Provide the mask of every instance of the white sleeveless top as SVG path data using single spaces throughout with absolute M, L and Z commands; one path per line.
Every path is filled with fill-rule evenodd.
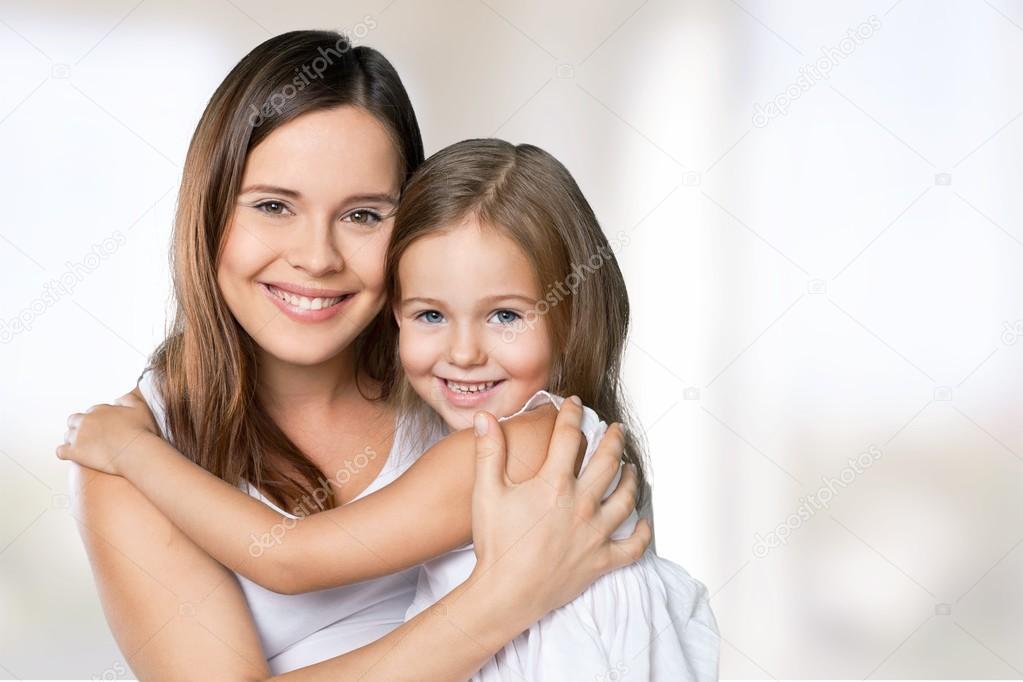
M 277 594 L 235 573 L 246 598 L 272 674 L 280 674 L 335 657 L 375 641 L 402 624 L 415 592 L 419 571 L 419 566 L 401 572 L 347 586 L 293 595 Z M 398 478 L 422 454 L 423 446 L 415 447 L 414 424 L 398 415 L 392 448 L 379 474 L 355 500 L 380 489 Z M 138 385 L 165 439 L 169 440 L 164 401 L 157 388 L 153 370 L 147 369 L 139 379 Z M 241 488 L 279 513 L 292 518 L 297 517 L 281 509 L 248 482 L 243 482 Z M 425 442 L 427 447 L 440 437 L 438 432 Z

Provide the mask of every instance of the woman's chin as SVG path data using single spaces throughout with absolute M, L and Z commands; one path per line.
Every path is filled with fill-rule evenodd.
M 279 338 L 269 342 L 264 341 L 259 344 L 264 354 L 270 356 L 277 361 L 291 365 L 302 366 L 315 366 L 324 364 L 336 357 L 351 343 L 347 339 L 340 343 L 322 344 L 312 343 L 309 339 L 283 340 Z

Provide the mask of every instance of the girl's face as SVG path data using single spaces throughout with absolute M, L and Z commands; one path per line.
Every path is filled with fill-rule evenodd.
M 287 363 L 316 365 L 338 356 L 368 325 L 384 304 L 384 259 L 400 188 L 400 162 L 394 143 L 381 123 L 363 109 L 347 106 L 304 114 L 275 130 L 249 153 L 238 197 L 217 271 L 218 284 L 233 315 L 265 352 Z
M 399 349 L 401 362 L 414 390 L 454 429 L 470 427 L 475 411 L 486 410 L 499 417 L 514 413 L 538 390 L 546 386 L 551 366 L 552 352 L 546 320 L 532 312 L 541 296 L 533 269 L 517 244 L 494 229 L 481 227 L 473 216 L 414 242 L 402 256 L 398 270 L 402 298 L 393 308 L 400 328 Z

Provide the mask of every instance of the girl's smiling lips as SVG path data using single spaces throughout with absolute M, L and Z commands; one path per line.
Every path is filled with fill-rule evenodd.
M 449 403 L 456 407 L 467 408 L 474 407 L 484 402 L 491 397 L 505 380 L 482 381 L 464 382 L 446 379 L 440 376 L 436 376 L 442 394 Z M 476 387 L 490 385 L 486 388 L 469 392 L 455 389 L 450 385 Z

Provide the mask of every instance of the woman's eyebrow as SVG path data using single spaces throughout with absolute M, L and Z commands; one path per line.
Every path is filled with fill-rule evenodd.
M 397 195 L 386 193 L 367 193 L 350 196 L 344 202 L 345 204 L 362 203 L 381 203 L 397 205 L 398 201 Z
M 296 199 L 300 198 L 301 194 L 297 191 L 277 186 L 262 184 L 255 184 L 242 189 L 241 194 L 246 194 L 256 192 L 260 192 L 283 195 Z
M 398 197 L 396 194 L 386 193 L 363 193 L 346 197 L 342 204 L 347 205 L 358 203 L 380 203 L 393 205 L 397 205 L 398 201 Z M 299 191 L 273 185 L 261 184 L 255 184 L 244 188 L 240 193 L 244 195 L 249 193 L 258 192 L 282 195 L 294 199 L 301 199 L 302 195 Z

